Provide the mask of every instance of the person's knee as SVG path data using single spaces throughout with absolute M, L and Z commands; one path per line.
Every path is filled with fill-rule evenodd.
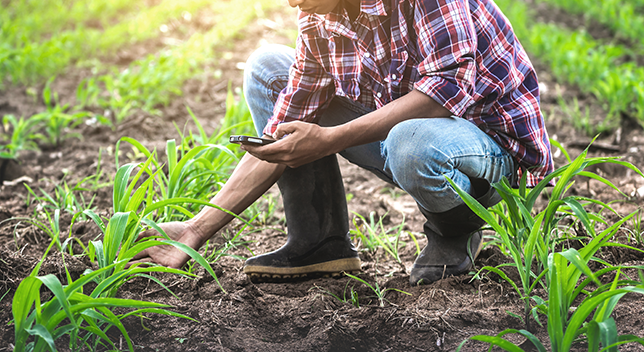
M 413 193 L 417 187 L 424 188 L 423 184 L 432 179 L 437 179 L 442 177 L 442 169 L 445 167 L 435 168 L 431 165 L 445 165 L 448 161 L 443 153 L 436 149 L 431 142 L 427 140 L 427 136 L 419 136 L 419 130 L 420 126 L 423 122 L 416 119 L 401 122 L 392 128 L 383 144 L 383 155 L 386 161 L 385 164 L 386 169 L 392 174 L 395 182 L 409 193 Z
M 264 80 L 267 78 L 273 77 L 277 74 L 286 70 L 286 74 L 293 60 L 292 48 L 283 45 L 275 44 L 268 44 L 260 47 L 251 54 L 245 63 L 244 74 L 244 81 L 249 83 L 249 80 L 256 79 Z

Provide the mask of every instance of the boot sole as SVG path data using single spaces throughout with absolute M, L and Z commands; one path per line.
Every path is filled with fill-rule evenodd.
M 347 272 L 353 274 L 361 273 L 361 263 L 359 258 L 345 258 L 321 263 L 298 267 L 284 267 L 252 266 L 245 266 L 242 271 L 247 274 L 252 282 L 284 282 L 305 280 L 322 277 L 341 277 L 343 272 Z

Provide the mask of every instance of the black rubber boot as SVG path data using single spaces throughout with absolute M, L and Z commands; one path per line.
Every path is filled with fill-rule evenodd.
M 466 273 L 473 267 L 473 261 L 479 253 L 482 246 L 482 232 L 480 228 L 485 222 L 472 211 L 465 203 L 442 213 L 430 213 L 420 209 L 427 219 L 424 229 L 428 242 L 425 248 L 421 251 L 412 268 L 409 282 L 412 286 L 428 284 L 449 276 Z M 499 203 L 501 198 L 496 191 L 492 188 L 487 180 L 481 179 L 471 179 L 472 185 L 477 201 L 487 208 Z
M 331 155 L 294 169 L 287 169 L 278 181 L 284 204 L 288 235 L 286 244 L 276 251 L 250 258 L 246 262 L 243 269 L 253 282 L 278 282 L 305 279 L 321 276 L 339 276 L 343 272 L 356 272 L 362 269 L 358 254 L 349 237 L 349 223 L 345 192 L 336 156 Z

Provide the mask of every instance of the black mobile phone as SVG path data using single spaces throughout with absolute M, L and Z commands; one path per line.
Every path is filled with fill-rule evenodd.
M 234 143 L 250 145 L 266 145 L 275 142 L 275 140 L 257 137 L 241 135 L 234 135 L 230 136 L 230 143 Z

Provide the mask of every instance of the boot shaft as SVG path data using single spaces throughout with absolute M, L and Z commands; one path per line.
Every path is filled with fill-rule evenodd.
M 419 207 L 421 211 L 427 220 L 424 226 L 425 233 L 433 232 L 443 236 L 457 237 L 466 236 L 480 229 L 486 222 L 472 211 L 467 204 L 463 203 L 457 207 L 441 213 L 431 213 L 426 211 Z M 474 178 L 471 181 L 475 199 L 486 208 L 490 207 L 500 202 L 501 198 L 496 191 L 487 180 Z
M 289 236 L 289 240 L 296 237 L 298 242 L 318 243 L 328 236 L 345 236 L 349 230 L 349 223 L 345 192 L 336 155 L 331 155 L 297 168 L 287 168 L 277 183 L 282 195 Z

